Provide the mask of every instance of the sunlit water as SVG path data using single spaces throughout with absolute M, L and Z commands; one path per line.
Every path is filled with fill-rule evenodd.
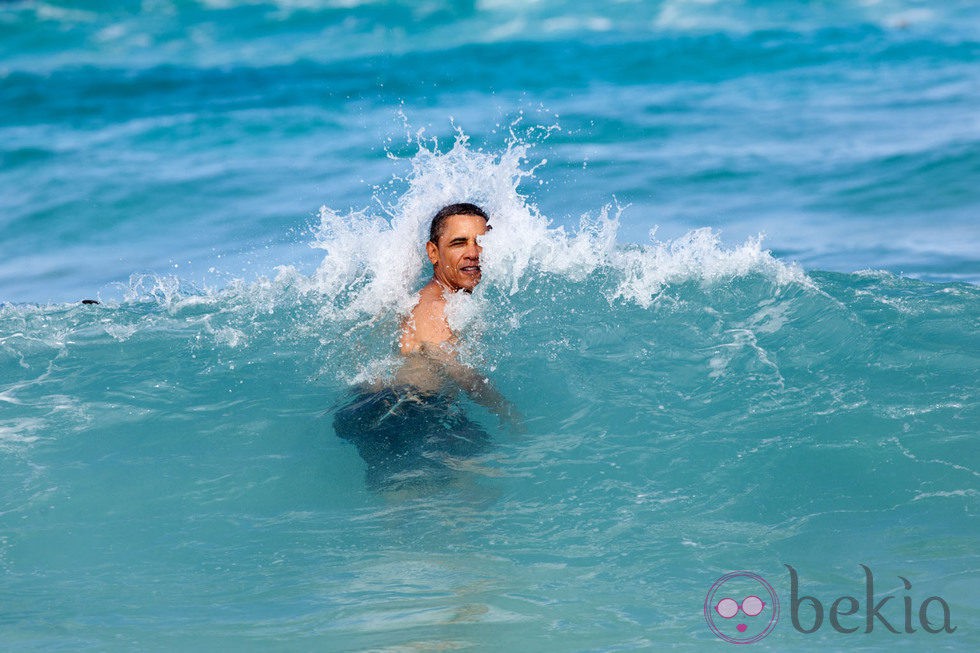
M 334 7 L 312 3 L 145 2 L 142 11 L 95 11 L 84 4 L 11 2 L 0 7 L 0 228 L 0 648 L 15 650 L 701 650 L 725 648 L 703 617 L 704 596 L 725 572 L 747 569 L 768 579 L 780 597 L 782 615 L 759 650 L 977 650 L 977 522 L 980 324 L 978 245 L 977 14 L 971 3 L 884 2 L 610 5 L 476 3 Z M 421 483 L 374 483 L 359 449 L 334 433 L 335 416 L 355 398 L 354 385 L 391 375 L 399 322 L 426 275 L 420 244 L 434 210 L 461 198 L 481 203 L 493 217 L 477 292 L 452 297 L 450 317 L 471 363 L 524 414 L 523 430 L 506 429 L 490 412 L 461 397 L 450 408 L 488 436 L 486 445 L 424 468 Z M 865 633 L 863 563 L 872 570 L 885 619 L 904 628 L 903 597 L 911 597 L 915 634 Z M 825 624 L 811 635 L 793 629 L 787 563 L 800 573 L 803 593 L 823 600 Z M 948 602 L 955 633 L 923 632 L 916 611 L 933 594 Z M 829 626 L 830 604 L 844 594 L 862 601 L 849 636 Z

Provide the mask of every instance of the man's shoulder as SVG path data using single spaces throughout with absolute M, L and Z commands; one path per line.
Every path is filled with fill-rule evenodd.
M 440 296 L 434 297 L 421 297 L 418 303 L 413 309 L 411 313 L 411 317 L 418 322 L 445 322 L 445 307 L 446 303 L 444 298 Z
M 431 281 L 421 288 L 418 294 L 419 298 L 419 305 L 426 304 L 436 304 L 444 307 L 446 301 L 442 287 L 433 281 Z

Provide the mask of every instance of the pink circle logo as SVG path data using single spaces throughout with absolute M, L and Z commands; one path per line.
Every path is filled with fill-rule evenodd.
M 705 618 L 710 628 L 719 638 L 734 644 L 750 644 L 765 638 L 775 627 L 779 613 L 779 604 L 777 595 L 771 585 L 759 575 L 745 571 L 735 571 L 722 576 L 713 584 L 705 598 L 704 609 Z

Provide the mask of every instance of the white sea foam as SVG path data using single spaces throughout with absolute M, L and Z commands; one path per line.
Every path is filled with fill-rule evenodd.
M 100 330 L 117 341 L 130 341 L 141 333 L 165 331 L 190 335 L 200 347 L 244 351 L 256 343 L 283 342 L 318 348 L 317 357 L 325 362 L 324 374 L 349 380 L 377 377 L 379 370 L 390 369 L 400 324 L 417 299 L 416 292 L 431 270 L 423 249 L 432 215 L 445 204 L 467 201 L 480 205 L 490 214 L 492 230 L 481 238 L 483 281 L 473 294 L 452 296 L 447 318 L 465 342 L 479 342 L 485 316 L 494 311 L 495 325 L 518 325 L 521 317 L 516 308 L 511 316 L 489 301 L 519 301 L 524 293 L 537 291 L 542 281 L 557 282 L 567 289 L 588 284 L 589 292 L 602 294 L 610 305 L 653 306 L 674 284 L 724 284 L 740 277 L 755 276 L 775 285 L 809 282 L 800 269 L 775 259 L 754 236 L 735 246 L 724 245 L 719 232 L 698 228 L 674 240 L 658 241 L 652 232 L 648 243 L 624 245 L 616 240 L 621 219 L 629 219 L 628 208 L 608 204 L 560 225 L 542 213 L 521 188 L 531 185 L 537 167 L 547 162 L 532 156 L 535 144 L 515 137 L 502 149 L 490 152 L 473 146 L 460 131 L 448 151 L 431 141 L 420 141 L 404 181 L 405 190 L 386 203 L 380 196 L 374 208 L 343 212 L 323 206 L 310 244 L 324 253 L 316 270 L 308 275 L 289 265 L 278 267 L 276 276 L 252 281 L 236 279 L 220 289 L 198 288 L 173 275 L 132 275 L 120 305 L 109 300 L 99 309 Z M 75 327 L 73 312 L 44 326 L 48 345 L 60 350 Z M 778 328 L 778 316 L 759 315 L 760 331 Z M 538 139 L 554 128 L 539 128 Z M 724 372 L 720 358 L 716 372 Z
M 799 268 L 776 260 L 755 236 L 736 246 L 725 246 L 718 232 L 698 228 L 672 241 L 656 241 L 653 232 L 647 244 L 624 245 L 617 242 L 618 228 L 628 209 L 611 204 L 579 217 L 574 227 L 558 224 L 543 214 L 523 191 L 546 160 L 533 158 L 534 144 L 513 136 L 506 147 L 493 153 L 473 146 L 461 131 L 448 150 L 441 150 L 436 143 L 419 140 L 403 193 L 390 203 L 378 198 L 377 208 L 343 212 L 323 206 L 312 245 L 325 253 L 315 273 L 308 277 L 286 266 L 271 283 L 273 288 L 292 287 L 317 303 L 319 324 L 314 327 L 328 360 L 352 360 L 355 372 L 343 374 L 349 381 L 375 378 L 393 364 L 390 356 L 400 324 L 417 300 L 416 292 L 430 269 L 423 248 L 432 215 L 441 207 L 455 202 L 474 202 L 490 214 L 492 230 L 481 238 L 483 281 L 472 295 L 460 294 L 450 298 L 447 315 L 452 330 L 464 336 L 464 358 L 476 363 L 481 352 L 470 344 L 479 341 L 490 297 L 508 297 L 529 291 L 546 278 L 573 285 L 601 280 L 599 290 L 611 304 L 622 303 L 651 307 L 671 285 L 692 282 L 710 285 L 753 274 L 777 285 L 810 282 Z M 171 288 L 165 284 L 150 291 L 166 299 Z M 537 132 L 547 137 L 548 127 Z
M 20 447 L 34 443 L 40 439 L 39 433 L 43 433 L 47 426 L 45 420 L 38 418 L 19 418 L 0 422 L 0 451 L 7 453 L 17 451 Z
M 406 192 L 383 212 L 359 211 L 343 213 L 323 206 L 313 245 L 327 252 L 311 282 L 325 300 L 323 316 L 335 319 L 353 319 L 387 312 L 404 313 L 413 306 L 416 286 L 426 270 L 422 247 L 432 215 L 445 204 L 467 201 L 480 205 L 490 214 L 492 230 L 482 238 L 483 285 L 500 287 L 510 294 L 522 291 L 540 275 L 556 275 L 578 283 L 601 268 L 618 281 L 608 296 L 648 307 L 669 284 L 695 280 L 709 284 L 758 273 L 778 284 L 807 282 L 800 268 L 780 262 L 761 246 L 761 238 L 753 237 L 731 248 L 723 245 L 720 234 L 710 229 L 696 229 L 673 241 L 657 241 L 626 247 L 617 244 L 616 236 L 624 208 L 607 206 L 580 217 L 576 228 L 569 229 L 546 218 L 519 188 L 545 160 L 531 162 L 531 145 L 514 139 L 497 155 L 472 147 L 461 132 L 448 152 L 422 142 L 413 159 Z
M 41 2 L 34 4 L 32 8 L 39 19 L 55 21 L 70 24 L 94 22 L 97 18 L 97 14 L 92 11 L 69 9 L 55 5 Z

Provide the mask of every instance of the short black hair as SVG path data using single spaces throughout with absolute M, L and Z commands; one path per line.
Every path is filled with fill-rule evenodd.
M 486 212 L 476 205 L 471 203 L 456 203 L 445 206 L 436 213 L 431 222 L 430 227 L 429 240 L 438 246 L 438 240 L 441 236 L 446 219 L 454 215 L 471 215 L 481 217 L 489 223 L 489 217 Z

